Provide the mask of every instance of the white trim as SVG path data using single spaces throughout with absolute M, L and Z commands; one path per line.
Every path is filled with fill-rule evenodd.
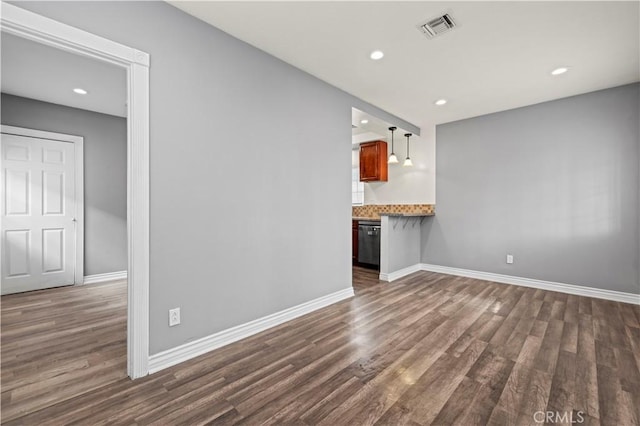
M 75 222 L 76 224 L 76 254 L 75 277 L 74 284 L 79 285 L 83 284 L 84 276 L 84 237 L 85 233 L 84 220 L 84 137 L 78 142 L 74 143 L 75 148 L 74 152 L 75 156 L 75 180 L 76 202 Z
M 150 63 L 149 55 L 145 53 L 113 41 L 45 17 L 10 4 L 2 2 L 1 8 L 1 15 L 2 31 L 43 44 L 81 55 L 127 67 L 131 64 L 137 63 L 148 67 Z
M 121 271 L 84 276 L 84 285 L 91 284 L 100 283 L 108 281 L 121 280 L 127 279 L 127 270 Z
M 421 264 L 416 264 L 401 269 L 399 270 L 388 273 L 382 273 L 382 271 L 379 275 L 379 279 L 383 281 L 391 282 L 404 277 L 411 274 L 422 270 Z
M 74 188 L 75 208 L 74 216 L 75 218 L 75 245 L 74 268 L 74 284 L 79 285 L 83 283 L 84 271 L 84 159 L 83 150 L 84 138 L 79 136 L 52 132 L 20 127 L 5 125 L 0 125 L 0 133 L 19 136 L 50 140 L 74 144 L 74 164 L 75 168 L 74 172 L 75 176 Z
M 595 288 L 555 282 L 492 273 L 422 263 L 421 270 L 459 276 L 491 281 L 501 283 L 528 287 L 558 292 L 582 296 L 591 297 L 633 304 L 640 304 L 640 295 L 636 294 Z
M 127 368 L 129 377 L 136 378 L 148 375 L 149 349 L 149 62 L 149 54 L 20 8 L 14 5 L 1 2 L 0 24 L 2 31 L 73 53 L 122 66 L 127 70 L 128 92 L 128 160 L 127 175 L 128 265 L 129 284 L 128 289 L 128 309 Z
M 132 63 L 128 73 L 129 96 L 128 101 L 129 117 L 128 122 L 127 195 L 128 261 L 128 337 L 127 342 L 128 352 L 128 372 L 132 379 L 148 375 L 149 349 L 149 184 L 149 67 Z
M 152 355 L 149 362 L 149 372 L 153 373 L 193 358 L 213 350 L 250 336 L 298 317 L 349 298 L 354 296 L 353 287 L 345 289 L 330 294 L 267 316 L 222 331 L 156 354 Z
M 83 143 L 83 137 L 74 135 L 65 134 L 20 127 L 5 125 L 1 125 L 1 133 L 9 134 L 13 135 L 30 137 L 53 140 L 57 141 L 75 143 Z

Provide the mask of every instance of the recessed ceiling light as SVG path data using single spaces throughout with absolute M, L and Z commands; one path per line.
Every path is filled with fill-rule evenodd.
M 369 122 L 368 119 L 363 119 L 359 122 L 362 124 L 367 124 Z
M 74 92 L 78 94 L 85 95 L 88 93 L 87 91 L 81 88 L 74 88 L 73 91 Z
M 567 67 L 560 67 L 555 69 L 550 73 L 553 75 L 560 75 L 565 73 L 570 69 Z
M 378 60 L 384 57 L 384 53 L 382 51 L 378 50 L 374 50 L 370 55 L 370 58 L 374 60 Z
M 435 102 L 435 105 L 441 106 L 446 104 L 447 102 L 447 100 L 445 99 L 440 99 Z

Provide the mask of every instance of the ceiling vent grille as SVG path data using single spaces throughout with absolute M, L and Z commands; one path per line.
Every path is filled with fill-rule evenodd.
M 444 15 L 433 19 L 431 19 L 425 23 L 419 24 L 418 29 L 428 38 L 433 38 L 449 31 L 456 27 L 455 23 L 449 14 Z

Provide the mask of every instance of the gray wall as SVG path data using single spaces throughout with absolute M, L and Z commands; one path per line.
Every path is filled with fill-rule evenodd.
M 150 350 L 151 354 L 349 287 L 351 283 L 351 209 L 350 194 L 351 106 L 376 114 L 379 110 L 162 2 L 20 2 L 16 5 L 150 53 L 151 58 L 150 81 Z M 168 328 L 168 309 L 181 306 L 182 325 Z
M 416 217 L 405 217 L 383 216 L 381 218 L 382 229 L 381 242 L 381 252 L 380 273 L 392 273 L 407 267 L 414 266 L 421 262 L 421 222 L 426 218 Z
M 639 229 L 639 84 L 633 84 L 437 126 L 436 218 L 423 224 L 422 261 L 427 263 L 634 293 L 638 293 Z M 507 266 L 505 259 L 507 252 L 514 255 L 515 263 Z
M 85 214 L 85 257 L 84 261 L 85 275 L 99 274 L 127 270 L 126 192 L 127 136 L 126 119 L 119 117 L 87 111 L 5 94 L 1 94 L 1 120 L 2 124 L 68 134 L 84 136 L 84 192 Z

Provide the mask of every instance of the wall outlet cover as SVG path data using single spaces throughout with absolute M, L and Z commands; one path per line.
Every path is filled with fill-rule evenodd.
M 169 309 L 169 327 L 173 326 L 181 324 L 180 323 L 180 308 Z

